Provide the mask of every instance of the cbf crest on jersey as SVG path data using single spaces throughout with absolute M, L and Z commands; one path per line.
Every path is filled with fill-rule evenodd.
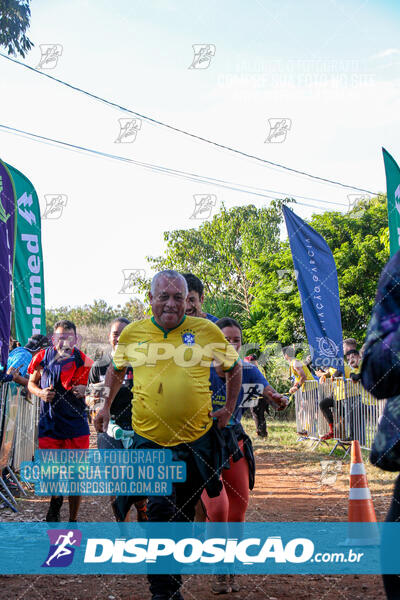
M 186 331 L 182 333 L 182 338 L 183 344 L 187 345 L 188 346 L 193 346 L 195 343 L 195 337 L 194 332 L 190 330 L 186 330 Z

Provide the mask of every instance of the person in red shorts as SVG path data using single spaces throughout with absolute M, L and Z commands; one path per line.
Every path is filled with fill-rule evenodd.
M 241 387 L 234 410 L 228 423 L 221 431 L 225 444 L 221 479 L 223 486 L 219 496 L 210 498 L 205 489 L 201 497 L 207 512 L 207 520 L 211 522 L 244 522 L 249 499 L 249 490 L 254 488 L 255 468 L 255 460 L 251 441 L 241 425 L 242 416 L 246 409 L 254 406 L 261 396 L 281 410 L 286 407 L 286 399 L 271 386 L 257 367 L 250 362 L 242 361 L 242 378 Z M 212 392 L 212 405 L 214 411 L 224 407 L 226 402 L 226 388 L 225 373 L 217 366 L 211 366 L 210 373 L 210 388 Z M 242 330 L 240 324 L 235 320 L 229 317 L 224 317 L 216 322 L 227 340 L 239 354 L 242 343 Z M 216 575 L 211 590 L 214 594 L 223 594 L 240 591 L 240 587 L 237 582 L 233 573 L 229 575 L 224 574 Z
M 89 449 L 89 428 L 85 402 L 85 394 L 89 374 L 93 361 L 79 350 L 76 346 L 77 340 L 75 323 L 67 320 L 62 320 L 55 323 L 51 347 L 41 350 L 32 360 L 28 368 L 29 378 L 28 387 L 29 391 L 40 398 L 39 435 L 39 449 Z M 60 522 L 60 511 L 63 501 L 63 496 L 52 496 L 46 518 L 47 522 Z M 76 522 L 81 496 L 69 496 L 69 522 Z

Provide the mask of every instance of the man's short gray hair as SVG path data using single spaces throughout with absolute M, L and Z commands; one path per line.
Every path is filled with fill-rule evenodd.
M 179 279 L 184 285 L 185 291 L 185 295 L 189 294 L 188 293 L 188 288 L 186 280 L 180 273 L 174 270 L 164 270 L 157 273 L 153 278 L 151 284 L 151 294 L 154 295 L 155 291 L 156 284 L 159 278 L 163 276 L 172 279 Z

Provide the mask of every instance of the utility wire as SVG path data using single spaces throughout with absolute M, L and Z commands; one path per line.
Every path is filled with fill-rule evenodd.
M 208 139 L 142 114 L 122 106 L 71 84 L 53 76 L 43 72 L 1 52 L 0 56 L 12 62 L 43 76 L 48 78 L 77 92 L 82 93 L 96 100 L 118 109 L 134 115 L 151 123 L 164 127 L 168 129 L 214 146 L 259 162 L 266 165 L 272 166 L 326 183 L 340 186 L 346 188 L 368 193 L 374 195 L 378 195 L 378 193 L 358 187 L 321 177 L 299 170 L 282 165 L 239 150 L 234 148 Z
M 261 192 L 263 191 L 282 194 L 282 192 L 275 192 L 272 190 L 263 190 L 263 188 L 252 188 L 260 192 L 253 191 L 243 184 L 220 180 L 209 177 L 168 168 L 161 165 L 156 165 L 92 149 L 32 133 L 21 130 L 0 123 L 0 128 L 9 133 L 20 136 L 43 143 L 76 152 L 83 152 L 110 159 L 116 160 L 134 165 L 160 173 L 181 178 L 199 183 L 208 184 L 227 189 L 269 199 L 276 199 L 276 196 L 272 196 Z M 297 202 L 296 204 L 322 210 L 320 206 Z M 303 197 L 299 198 L 320 201 L 317 199 Z M 285 197 L 297 197 L 292 195 L 288 196 Z M 327 203 L 332 203 L 328 201 L 321 201 Z M 332 202 L 334 205 L 339 203 Z

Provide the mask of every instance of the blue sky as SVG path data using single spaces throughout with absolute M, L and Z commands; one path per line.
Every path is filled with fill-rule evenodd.
M 395 2 L 329 1 L 280 2 L 274 0 L 198 2 L 116 0 L 112 3 L 103 1 L 33 2 L 30 36 L 35 45 L 23 62 L 35 67 L 41 58 L 39 44 L 60 44 L 64 48 L 55 68 L 43 71 L 141 113 L 276 163 L 377 192 L 385 190 L 381 145 L 399 159 L 399 84 L 400 46 L 398 42 L 399 10 Z M 223 201 L 228 207 L 248 203 L 264 206 L 268 199 L 168 176 L 120 162 L 64 150 L 0 131 L 1 158 L 25 173 L 34 184 L 44 209 L 47 194 L 64 194 L 69 200 L 60 218 L 42 223 L 47 306 L 82 304 L 101 297 L 114 304 L 128 300 L 120 293 L 123 269 L 144 269 L 150 275 L 145 256 L 163 253 L 163 231 L 201 225 L 192 217 L 195 193 L 216 195 L 215 215 Z M 143 121 L 134 143 L 115 143 L 119 132 L 118 119 L 130 116 L 52 82 L 0 57 L 1 81 L 1 124 L 144 162 L 197 173 L 233 182 L 314 198 L 315 209 L 299 205 L 296 210 L 303 217 L 329 208 L 347 211 L 351 190 L 321 183 L 239 157 Z M 189 69 L 193 58 L 192 44 L 215 44 L 216 51 L 207 69 Z M 268 143 L 269 119 L 284 119 L 290 121 L 290 130 L 282 143 Z

